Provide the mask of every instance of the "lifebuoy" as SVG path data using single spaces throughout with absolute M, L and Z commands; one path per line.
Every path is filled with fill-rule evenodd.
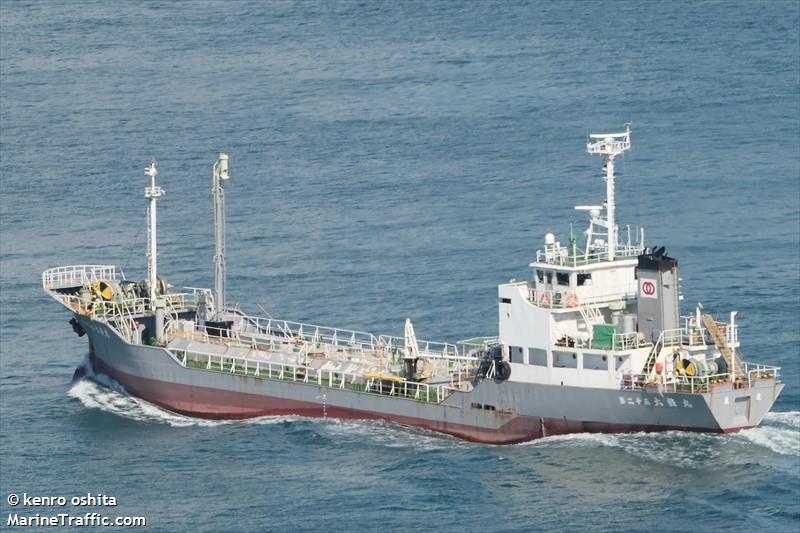
M 499 361 L 495 363 L 495 377 L 497 380 L 504 381 L 509 379 L 511 374 L 511 368 L 509 363 L 505 361 Z
M 579 304 L 579 299 L 576 293 L 573 292 L 568 294 L 566 300 L 566 305 L 569 307 L 577 307 Z

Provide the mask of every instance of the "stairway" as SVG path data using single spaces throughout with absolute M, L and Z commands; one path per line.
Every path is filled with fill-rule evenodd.
M 647 377 L 649 377 L 655 365 L 657 357 L 660 352 L 663 345 L 663 332 L 661 333 L 648 354 L 643 370 L 642 374 Z
M 733 353 L 733 349 L 728 345 L 726 335 L 720 329 L 717 323 L 711 315 L 705 314 L 701 317 L 709 337 L 720 351 L 728 366 L 729 371 L 733 378 L 742 376 L 741 362 L 738 357 Z
M 584 322 L 578 324 L 578 329 L 588 332 L 590 338 L 592 334 L 592 326 L 595 324 L 604 324 L 605 322 L 602 314 L 597 306 L 593 304 L 583 304 L 578 307 L 578 309 Z

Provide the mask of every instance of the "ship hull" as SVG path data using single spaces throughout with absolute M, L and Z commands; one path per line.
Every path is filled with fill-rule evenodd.
M 89 335 L 91 359 L 95 371 L 109 376 L 122 385 L 128 393 L 171 411 L 189 416 L 214 419 L 243 419 L 263 416 L 294 415 L 343 419 L 383 420 L 431 430 L 475 442 L 495 444 L 513 444 L 553 435 L 587 432 L 616 433 L 644 431 L 649 432 L 675 430 L 726 433 L 757 426 L 783 387 L 774 380 L 744 391 L 724 386 L 706 394 L 660 393 L 546 385 L 482 379 L 471 392 L 454 392 L 439 404 L 307 383 L 279 380 L 185 367 L 178 363 L 166 350 L 156 347 L 129 344 L 105 324 L 78 317 Z

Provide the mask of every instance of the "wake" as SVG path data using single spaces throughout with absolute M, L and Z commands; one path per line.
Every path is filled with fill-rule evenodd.
M 169 411 L 139 398 L 134 397 L 127 393 L 123 386 L 105 374 L 95 373 L 87 359 L 83 365 L 85 372 L 84 376 L 74 382 L 67 392 L 68 396 L 77 399 L 87 408 L 96 409 L 138 422 L 164 424 L 175 427 L 188 427 L 192 426 L 209 427 L 233 424 L 270 424 L 279 423 L 302 418 L 289 416 L 276 416 L 262 417 L 244 420 L 212 420 L 190 417 Z

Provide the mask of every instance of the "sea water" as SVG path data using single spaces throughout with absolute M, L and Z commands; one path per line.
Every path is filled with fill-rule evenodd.
M 74 496 L 100 493 L 117 499 L 112 515 L 145 515 L 152 531 L 325 530 L 521 531 L 542 529 L 796 531 L 800 522 L 800 297 L 800 8 L 796 2 L 58 2 L 18 2 L 0 1 L 0 141 L 2 280 L 0 299 L 0 512 L 5 525 L 8 493 Z M 279 417 L 240 422 L 194 420 L 131 397 L 103 375 L 70 383 L 73 370 L 87 355 L 87 341 L 72 334 L 68 313 L 40 290 L 40 271 L 59 264 L 116 263 L 133 279 L 145 278 L 145 165 L 155 157 L 166 196 L 159 203 L 159 269 L 177 286 L 211 286 L 213 246 L 210 170 L 219 150 L 231 154 L 227 186 L 229 302 L 289 319 L 399 335 L 408 316 L 420 337 L 447 341 L 497 333 L 497 284 L 530 277 L 528 265 L 549 231 L 566 243 L 570 231 L 583 232 L 585 220 L 572 206 L 603 201 L 601 159 L 585 154 L 586 133 L 620 129 L 633 123 L 633 148 L 617 164 L 618 219 L 625 240 L 627 224 L 645 227 L 648 245 L 662 245 L 680 262 L 684 314 L 699 303 L 723 320 L 737 308 L 744 359 L 779 366 L 786 388 L 761 427 L 731 435 L 682 434 L 569 435 L 513 446 L 486 446 L 385 423 Z

